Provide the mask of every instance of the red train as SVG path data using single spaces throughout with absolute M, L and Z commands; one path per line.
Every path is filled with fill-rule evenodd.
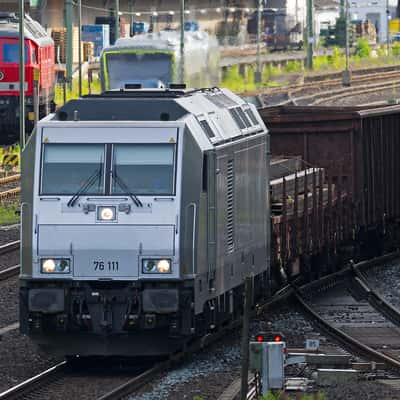
M 54 59 L 54 42 L 41 25 L 28 16 L 25 16 L 25 69 L 26 123 L 27 133 L 33 129 L 34 93 L 34 79 L 39 77 L 39 113 L 41 118 L 54 109 L 55 68 Z M 9 144 L 18 140 L 19 124 L 19 51 L 18 36 L 19 28 L 17 15 L 10 13 L 0 13 L 0 144 Z

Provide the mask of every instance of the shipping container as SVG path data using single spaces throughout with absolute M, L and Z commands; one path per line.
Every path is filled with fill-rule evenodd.
M 104 48 L 110 46 L 110 29 L 109 25 L 101 24 L 103 25 L 82 25 L 82 41 L 88 42 L 92 42 L 94 45 L 94 56 L 99 57 L 103 49 Z

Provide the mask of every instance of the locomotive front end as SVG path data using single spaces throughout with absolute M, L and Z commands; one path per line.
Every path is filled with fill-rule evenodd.
M 179 254 L 180 153 L 179 126 L 166 123 L 71 123 L 53 126 L 51 122 L 41 124 L 25 150 L 24 161 L 35 166 L 32 189 L 26 187 L 22 210 L 24 225 L 23 272 L 21 278 L 21 321 L 22 331 L 29 334 L 43 346 L 63 354 L 100 355 L 159 354 L 170 352 L 179 341 L 178 337 L 190 332 L 183 325 L 181 313 L 191 302 L 191 292 L 180 283 Z M 31 211 L 29 196 L 31 190 L 33 194 Z

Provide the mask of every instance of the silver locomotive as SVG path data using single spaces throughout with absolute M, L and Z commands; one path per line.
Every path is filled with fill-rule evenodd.
M 196 335 L 202 335 L 239 316 L 242 309 L 243 277 L 252 275 L 254 299 L 268 292 L 269 282 L 269 204 L 268 191 L 269 139 L 266 128 L 255 108 L 227 90 L 188 90 L 172 88 L 164 90 L 124 90 L 70 101 L 56 113 L 41 120 L 24 149 L 22 163 L 22 264 L 20 280 L 20 314 L 21 330 L 48 351 L 64 355 L 161 355 L 175 351 Z

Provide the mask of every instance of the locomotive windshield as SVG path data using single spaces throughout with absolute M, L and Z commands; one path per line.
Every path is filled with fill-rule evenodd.
M 129 144 L 74 144 L 48 143 L 43 145 L 43 158 L 41 188 L 41 195 L 70 195 L 75 196 L 84 189 L 84 193 L 90 195 L 119 195 L 123 194 L 144 195 L 173 195 L 175 185 L 175 144 Z M 110 177 L 111 181 L 103 177 Z
M 174 162 L 175 144 L 119 144 L 114 146 L 113 165 L 113 171 L 124 183 L 131 193 L 142 195 L 171 195 L 174 191 Z M 115 179 L 112 185 L 112 194 L 121 194 L 125 192 Z
M 168 53 L 150 53 L 124 52 L 119 52 L 106 53 L 106 89 L 119 89 L 130 83 L 140 83 L 144 87 L 152 87 L 157 88 L 160 82 L 166 85 L 172 81 L 172 56 Z
M 2 49 L 2 59 L 1 61 L 5 63 L 19 63 L 19 44 L 17 43 L 4 43 Z M 29 60 L 29 57 L 28 48 L 26 44 L 25 46 L 25 50 L 24 59 L 26 64 Z
M 99 171 L 98 178 L 92 182 L 85 192 L 88 194 L 97 195 L 104 194 L 104 174 L 105 146 L 94 144 L 45 144 L 43 156 L 42 189 L 40 193 L 48 195 L 73 195 L 82 188 L 91 177 Z

